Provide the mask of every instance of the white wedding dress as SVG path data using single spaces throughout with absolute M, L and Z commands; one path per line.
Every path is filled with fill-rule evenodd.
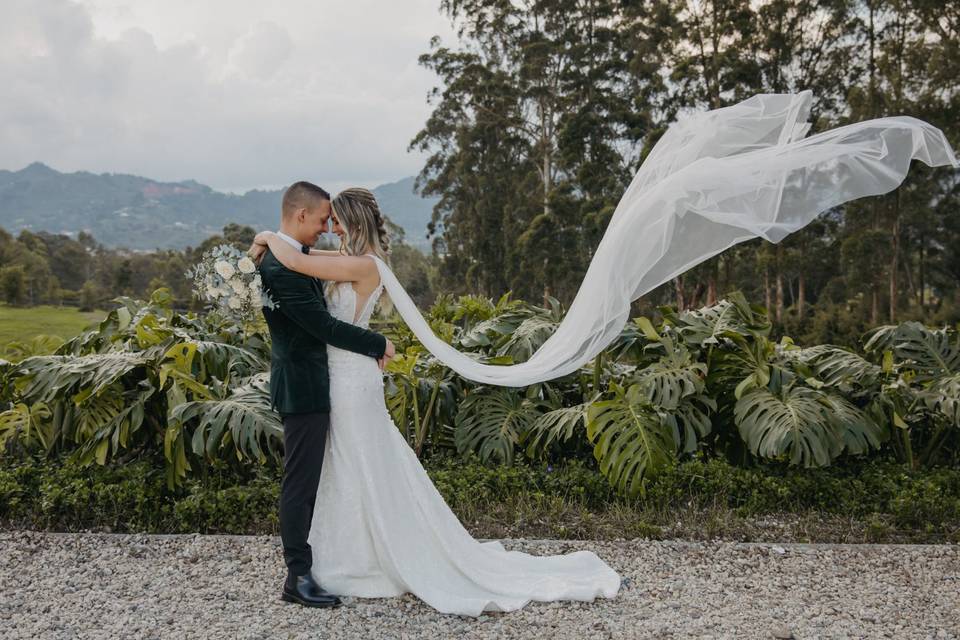
M 485 611 L 513 611 L 532 601 L 593 600 L 597 597 L 615 598 L 620 586 L 620 576 L 591 551 L 581 551 L 559 556 L 538 556 L 507 550 L 497 541 L 482 543 L 472 537 L 449 508 L 389 415 L 385 402 L 383 376 L 374 359 L 328 346 L 330 381 L 330 424 L 309 540 L 313 556 L 312 573 L 321 586 L 333 594 L 362 597 L 393 597 L 410 591 L 439 612 L 476 616 Z M 328 301 L 330 313 L 340 320 L 367 327 L 374 307 L 384 288 L 381 284 L 356 313 L 357 296 L 351 283 L 339 283 Z

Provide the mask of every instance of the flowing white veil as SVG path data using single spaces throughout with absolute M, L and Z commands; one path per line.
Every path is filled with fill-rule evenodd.
M 387 265 L 377 259 L 380 276 L 398 312 L 423 345 L 439 360 L 465 378 L 481 383 L 520 387 L 573 373 L 593 358 L 617 337 L 628 320 L 631 302 L 665 282 L 735 244 L 759 236 L 776 243 L 831 208 L 854 199 L 890 192 L 903 181 L 913 158 L 931 166 L 960 165 L 942 131 L 924 121 L 905 116 L 874 119 L 840 127 L 806 138 L 811 91 L 794 94 L 761 94 L 729 107 L 693 114 L 674 123 L 652 149 L 620 201 L 591 262 L 576 297 L 555 333 L 524 363 L 508 366 L 484 365 L 442 341 L 434 333 Z

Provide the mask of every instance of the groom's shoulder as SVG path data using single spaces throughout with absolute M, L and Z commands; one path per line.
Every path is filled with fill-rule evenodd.
M 284 266 L 268 248 L 265 252 L 262 258 L 259 266 L 261 277 L 269 278 L 272 276 L 294 276 L 298 279 L 303 279 L 309 281 L 310 277 L 291 270 Z M 282 278 L 286 281 L 290 278 Z
M 259 268 L 262 273 L 275 271 L 278 267 L 282 268 L 283 266 L 272 253 L 269 248 L 267 248 L 260 262 Z

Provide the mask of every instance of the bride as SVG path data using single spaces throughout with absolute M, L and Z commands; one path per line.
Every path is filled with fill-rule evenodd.
M 333 199 L 335 230 L 342 239 L 342 251 L 301 254 L 270 232 L 257 236 L 255 251 L 269 249 L 287 268 L 328 281 L 329 307 L 336 318 L 366 327 L 376 303 L 385 292 L 410 329 L 436 358 L 465 378 L 487 384 L 522 387 L 572 373 L 591 360 L 619 334 L 628 320 L 631 301 L 733 245 L 758 236 L 776 243 L 831 208 L 857 198 L 889 192 L 899 186 L 915 158 L 930 166 L 960 166 L 953 150 L 940 129 L 909 116 L 889 117 L 850 124 L 807 137 L 812 93 L 793 94 L 760 94 L 728 107 L 692 114 L 674 123 L 651 150 L 618 205 L 566 316 L 553 335 L 523 364 L 501 366 L 482 364 L 437 338 L 385 262 L 387 246 L 382 217 L 371 192 L 355 188 Z M 471 537 L 446 505 L 386 411 L 381 373 L 374 360 L 329 347 L 331 423 L 310 538 L 315 577 L 329 589 L 347 595 L 380 597 L 412 592 L 440 611 L 470 615 L 518 609 L 528 602 L 616 596 L 620 577 L 593 553 L 583 551 L 562 556 L 540 557 L 505 550 L 498 542 L 480 543 Z
M 330 381 L 330 421 L 313 518 L 308 539 L 313 554 L 312 575 L 330 593 L 362 597 L 389 597 L 411 592 L 440 612 L 476 616 L 485 611 L 513 611 L 532 601 L 581 600 L 616 596 L 620 586 L 620 576 L 590 550 L 545 558 L 507 550 L 497 541 L 480 543 L 470 535 L 444 501 L 389 414 L 385 403 L 382 373 L 374 358 L 327 346 Z M 366 328 L 384 289 L 377 266 L 387 259 L 388 242 L 383 219 L 373 194 L 364 189 L 346 189 L 332 200 L 333 231 L 341 238 L 341 252 L 312 251 L 306 256 L 273 232 L 258 233 L 250 252 L 256 256 L 268 248 L 286 268 L 327 281 L 326 295 L 330 312 L 336 319 Z

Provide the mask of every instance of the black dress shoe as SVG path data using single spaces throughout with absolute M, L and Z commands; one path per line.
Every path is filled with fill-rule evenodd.
M 308 607 L 334 607 L 343 604 L 338 596 L 328 593 L 313 579 L 309 572 L 300 576 L 289 575 L 284 585 L 281 599 L 290 602 L 295 602 Z

